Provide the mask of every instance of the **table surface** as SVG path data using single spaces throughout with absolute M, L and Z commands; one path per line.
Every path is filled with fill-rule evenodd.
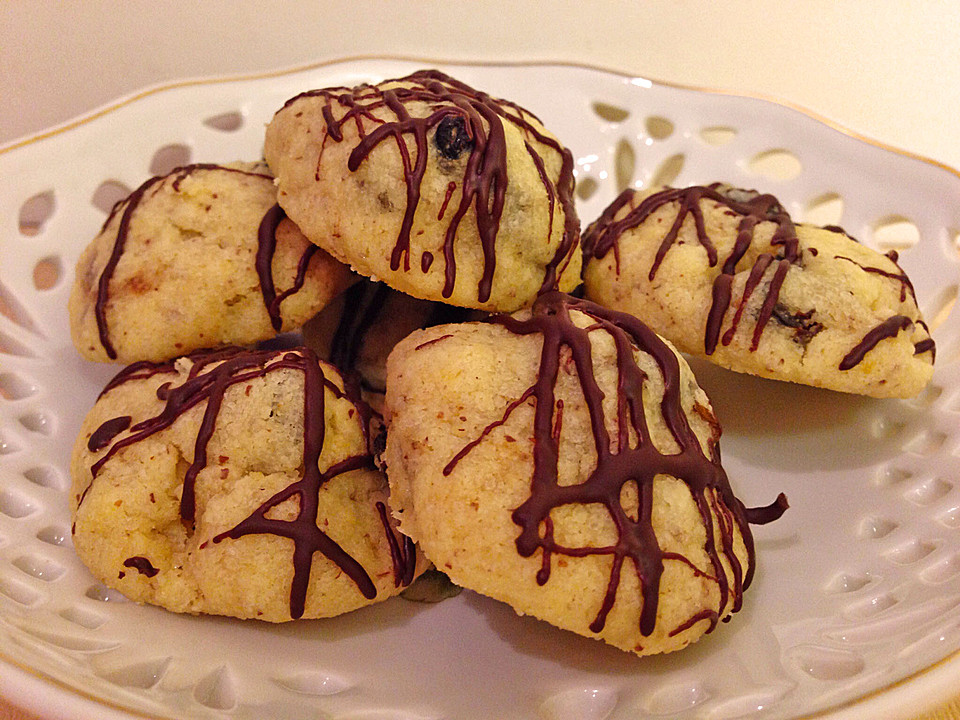
M 209 0 L 201 4 L 90 0 L 68 3 L 4 0 L 0 5 L 0 146 L 66 121 L 146 86 L 183 78 L 254 73 L 345 57 L 385 55 L 442 60 L 541 60 L 575 62 L 627 72 L 655 80 L 773 98 L 799 106 L 863 136 L 960 169 L 960 133 L 956 132 L 960 98 L 960 4 L 937 0 L 877 0 L 871 3 L 842 0 L 694 2 L 690 0 L 648 0 L 634 3 L 506 0 L 486 0 L 481 3 L 444 3 L 433 0 L 278 2 L 269 5 L 253 0 Z M 35 720 L 35 716 L 0 701 L 0 720 Z M 924 717 L 942 719 L 960 717 L 955 705 Z

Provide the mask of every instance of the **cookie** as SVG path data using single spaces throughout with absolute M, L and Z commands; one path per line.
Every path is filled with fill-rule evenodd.
M 863 245 L 837 227 L 821 228 L 794 222 L 775 196 L 718 185 L 646 192 L 624 191 L 584 233 L 584 287 L 586 297 L 603 305 L 635 314 L 682 350 L 735 371 L 874 397 L 911 397 L 919 393 L 932 377 L 935 346 L 918 308 L 912 284 L 898 263 L 895 250 L 885 255 Z
M 773 520 L 786 508 L 783 496 L 768 508 L 747 510 L 734 495 L 719 461 L 719 427 L 707 399 L 684 361 L 671 346 L 633 317 L 555 292 L 542 295 L 529 311 L 491 317 L 487 322 L 439 326 L 414 333 L 398 344 L 388 358 L 386 403 L 387 443 L 383 454 L 400 529 L 419 544 L 427 558 L 459 585 L 510 604 L 518 612 L 642 655 L 678 650 L 717 627 L 719 621 L 738 610 L 756 567 L 750 523 Z
M 529 304 L 538 293 L 556 288 L 570 290 L 580 283 L 579 223 L 573 203 L 573 155 L 532 114 L 513 103 L 492 97 L 437 71 L 421 71 L 404 78 L 352 88 L 339 87 L 308 91 L 289 100 L 275 115 L 266 130 L 264 157 L 277 178 L 279 203 L 309 239 L 358 272 L 418 298 L 485 310 L 514 310 Z
M 71 332 L 76 349 L 89 360 L 124 362 L 169 360 L 202 348 L 251 344 L 300 326 L 356 279 L 349 270 L 306 239 L 276 205 L 276 192 L 270 172 L 263 163 L 237 163 L 225 166 L 204 164 L 187 166 L 149 180 L 113 208 L 101 231 L 80 256 L 69 304 Z
M 176 612 L 214 614 L 276 622 L 338 615 L 397 594 L 426 567 L 411 542 L 397 533 L 389 511 L 386 479 L 375 467 L 370 443 L 380 419 L 345 386 L 338 372 L 308 350 L 257 351 L 233 349 L 197 354 L 166 363 L 141 362 L 127 367 L 108 385 L 84 421 L 71 460 L 73 541 L 79 557 L 99 580 L 137 602 L 155 604 Z
M 396 343 L 415 330 L 445 323 L 455 323 L 477 318 L 482 312 L 414 298 L 394 290 L 383 284 L 364 280 L 350 288 L 304 325 L 302 335 L 304 344 L 316 351 L 319 357 L 330 362 L 343 372 L 352 374 L 359 382 L 363 399 L 377 411 L 382 413 L 384 396 L 386 389 L 386 363 L 388 355 Z

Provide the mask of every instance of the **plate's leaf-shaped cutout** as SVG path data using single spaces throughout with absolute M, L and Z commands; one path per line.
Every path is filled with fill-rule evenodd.
M 18 569 L 30 576 L 45 582 L 52 582 L 60 578 L 67 571 L 62 565 L 52 559 L 33 554 L 26 554 L 15 559 L 12 564 Z
M 0 314 L 20 327 L 35 335 L 42 336 L 36 324 L 24 306 L 4 284 L 0 281 Z
M 905 499 L 920 506 L 926 506 L 936 502 L 947 495 L 952 489 L 952 485 L 938 477 L 934 477 L 926 480 L 913 487 L 904 494 Z
M 118 591 L 107 587 L 99 583 L 89 587 L 85 593 L 86 597 L 99 602 L 114 603 L 126 603 L 130 601 Z
M 790 151 L 782 148 L 777 148 L 764 151 L 757 154 L 748 161 L 747 166 L 751 172 L 773 180 L 789 180 L 797 177 L 802 171 L 802 165 L 798 157 Z
M 68 530 L 55 526 L 50 525 L 40 529 L 37 533 L 36 536 L 40 541 L 52 546 L 65 546 L 70 544 L 70 535 Z
M 29 237 L 36 236 L 42 232 L 44 226 L 53 215 L 56 207 L 55 196 L 51 189 L 31 197 L 21 205 L 18 218 L 18 226 L 20 234 Z
M 942 290 L 932 302 L 929 306 L 923 309 L 923 316 L 929 328 L 932 331 L 939 327 L 947 318 L 955 305 L 958 297 L 958 285 L 950 285 Z
M 628 110 L 621 107 L 616 106 L 603 102 L 597 101 L 592 104 L 592 108 L 597 116 L 609 122 L 613 122 L 618 123 L 622 122 L 628 118 L 630 114 Z
M 616 145 L 614 159 L 616 191 L 619 193 L 631 185 L 634 176 L 636 160 L 636 155 L 633 146 L 626 138 L 622 138 Z
M 9 355 L 27 358 L 35 358 L 36 354 L 29 348 L 18 340 L 11 336 L 0 330 L 0 354 L 4 354 Z
M 887 536 L 899 527 L 898 523 L 888 518 L 873 516 L 869 516 L 862 519 L 857 528 L 857 535 L 860 539 L 867 540 L 876 540 L 881 539 Z
M 19 519 L 31 515 L 37 508 L 36 504 L 29 498 L 12 490 L 4 490 L 0 492 L 0 513 L 14 519 Z
M 883 251 L 894 250 L 901 252 L 911 249 L 919 242 L 920 236 L 918 227 L 909 219 L 900 215 L 891 215 L 880 219 L 871 226 L 871 234 L 874 244 Z
M 130 195 L 132 190 L 121 182 L 114 180 L 106 180 L 100 184 L 93 194 L 91 200 L 92 205 L 108 215 L 116 204 Z
M 785 655 L 796 667 L 817 680 L 830 681 L 839 681 L 854 677 L 862 672 L 866 666 L 866 662 L 860 654 L 853 651 L 824 646 L 810 645 L 798 645 L 788 650 Z
M 33 272 L 33 283 L 35 288 L 40 291 L 50 290 L 58 284 L 63 274 L 62 260 L 56 256 L 51 256 L 42 259 L 35 264 Z
M 843 572 L 836 575 L 824 586 L 824 592 L 831 595 L 851 593 L 856 592 L 868 586 L 871 582 L 871 576 L 861 573 L 851 574 Z
M 5 372 L 0 374 L 0 399 L 12 401 L 20 400 L 31 396 L 37 393 L 38 389 L 36 385 L 24 377 L 14 372 Z
M 234 132 L 240 129 L 243 125 L 244 119 L 242 113 L 238 111 L 230 111 L 207 118 L 203 120 L 203 124 L 208 127 L 225 132 Z
M 542 703 L 540 709 L 542 716 L 548 720 L 604 720 L 609 717 L 616 707 L 619 699 L 615 691 L 608 689 L 587 688 L 565 690 L 551 696 Z
M 194 690 L 194 698 L 201 704 L 209 708 L 219 710 L 232 710 L 237 704 L 237 684 L 232 674 L 227 667 L 222 666 L 216 670 L 200 680 Z
M 650 186 L 672 186 L 676 180 L 683 168 L 685 163 L 685 156 L 682 154 L 674 154 L 665 159 L 656 170 L 653 175 L 650 182 Z
M 13 454 L 20 451 L 20 445 L 0 431 L 0 456 Z M 2 511 L 1 507 L 0 511 Z
M 719 147 L 727 144 L 733 141 L 737 134 L 736 129 L 724 126 L 711 126 L 700 129 L 699 136 L 706 144 Z
M 47 436 L 51 436 L 54 431 L 54 424 L 51 418 L 47 414 L 37 411 L 20 416 L 19 421 L 22 427 L 32 432 L 38 433 Z
M 326 696 L 340 693 L 351 688 L 354 685 L 344 678 L 337 675 L 320 671 L 298 673 L 283 677 L 277 677 L 273 680 L 279 685 L 294 692 L 307 695 Z
M 22 605 L 31 606 L 37 603 L 40 599 L 40 594 L 25 584 L 12 579 L 0 574 L 0 595 Z
M 19 624 L 19 629 L 33 637 L 44 642 L 62 649 L 82 653 L 102 653 L 111 651 L 121 646 L 121 642 L 110 639 L 101 639 L 84 635 L 76 635 L 69 633 L 60 633 L 28 623 Z
M 649 136 L 656 140 L 662 140 L 667 138 L 673 134 L 675 127 L 673 122 L 666 118 L 659 116 L 650 116 L 645 119 L 645 128 Z
M 655 691 L 644 701 L 643 708 L 650 715 L 667 717 L 679 714 L 701 704 L 712 697 L 711 692 L 698 681 L 669 684 Z
M 159 148 L 155 153 L 151 161 L 149 168 L 150 174 L 156 176 L 166 175 L 176 168 L 184 166 L 189 164 L 191 160 L 191 150 L 188 146 L 181 144 L 171 144 Z
M 588 176 L 578 179 L 576 186 L 576 195 L 582 200 L 587 200 L 591 198 L 599 188 L 599 185 L 596 180 Z
M 70 622 L 90 630 L 95 630 L 101 627 L 107 622 L 106 618 L 99 614 L 82 607 L 70 607 L 63 610 L 59 613 L 61 617 Z
M 172 661 L 170 657 L 150 660 L 115 669 L 98 671 L 99 676 L 117 685 L 124 687 L 129 687 L 147 690 L 157 685 L 163 677 Z
M 48 465 L 42 465 L 29 468 L 23 472 L 24 477 L 30 481 L 40 486 L 62 491 L 67 489 L 67 484 L 59 470 L 56 467 Z
M 844 203 L 842 196 L 835 192 L 827 192 L 808 201 L 803 209 L 802 222 L 818 226 L 842 226 Z

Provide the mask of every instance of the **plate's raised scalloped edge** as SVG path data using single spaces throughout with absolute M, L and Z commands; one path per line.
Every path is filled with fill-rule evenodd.
M 940 161 L 880 141 L 851 129 L 804 106 L 779 98 L 759 93 L 749 93 L 705 86 L 688 85 L 639 75 L 597 64 L 546 59 L 526 60 L 477 60 L 430 58 L 413 55 L 380 55 L 373 54 L 343 57 L 267 71 L 220 76 L 204 76 L 150 85 L 77 117 L 35 134 L 15 139 L 0 147 L 0 156 L 16 149 L 65 132 L 88 123 L 145 97 L 176 88 L 267 79 L 349 63 L 370 61 L 403 62 L 465 67 L 564 67 L 591 70 L 675 89 L 759 100 L 796 111 L 853 139 L 944 170 L 960 179 L 960 170 Z
M 149 86 L 47 130 L 15 140 L 0 147 L 0 156 L 90 123 L 149 96 L 180 88 L 261 80 L 358 62 L 374 61 L 433 64 L 455 67 L 568 68 L 595 71 L 634 81 L 638 84 L 762 101 L 797 112 L 854 140 L 945 171 L 960 180 L 960 171 L 939 161 L 872 139 L 801 106 L 768 96 L 654 80 L 601 66 L 582 63 L 544 60 L 512 61 L 449 60 L 411 56 L 361 55 L 318 62 L 270 71 L 226 76 L 191 78 Z M 960 674 L 960 648 L 948 656 L 909 676 L 859 698 L 806 717 L 836 720 L 864 720 L 882 715 L 894 718 L 917 718 L 954 699 L 957 678 Z M 70 718 L 163 720 L 163 716 L 140 714 L 79 690 L 19 662 L 0 651 L 0 663 L 9 666 L 13 673 L 0 673 L 0 694 L 11 699 L 22 707 L 56 717 L 64 717 L 68 707 Z M 48 695 L 51 685 L 62 693 L 52 697 Z M 71 700 L 69 706 L 63 703 L 68 696 Z

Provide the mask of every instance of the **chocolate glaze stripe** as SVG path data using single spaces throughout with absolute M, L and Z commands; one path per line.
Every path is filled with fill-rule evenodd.
M 428 131 L 456 119 L 462 125 L 467 141 L 456 145 L 455 154 L 468 147 L 470 151 L 460 185 L 460 199 L 448 221 L 442 250 L 445 263 L 442 297 L 451 297 L 457 277 L 454 247 L 458 229 L 469 209 L 473 207 L 484 260 L 477 293 L 479 303 L 489 300 L 496 267 L 496 243 L 508 181 L 504 121 L 513 124 L 535 141 L 562 156 L 559 178 L 554 186 L 543 172 L 543 158 L 528 141 L 527 146 L 550 198 L 555 197 L 565 212 L 564 232 L 554 257 L 545 269 L 542 291 L 555 289 L 560 263 L 572 256 L 579 241 L 578 223 L 573 198 L 573 155 L 555 139 L 540 131 L 533 123 L 536 118 L 509 101 L 496 99 L 436 70 L 418 72 L 397 81 L 388 81 L 377 87 L 363 85 L 353 89 L 333 88 L 308 91 L 286 101 L 284 110 L 303 97 L 320 97 L 326 102 L 322 110 L 326 131 L 322 149 L 328 138 L 338 143 L 344 140 L 343 125 L 354 121 L 359 137 L 348 158 L 348 169 L 353 173 L 377 146 L 389 139 L 396 145 L 402 160 L 406 193 L 404 216 L 390 258 L 391 270 L 410 270 L 410 234 L 420 198 L 420 186 L 426 170 Z M 412 117 L 406 107 L 413 103 L 430 105 L 433 109 L 427 117 Z M 449 184 L 440 217 L 444 216 L 453 191 Z M 395 119 L 387 121 L 373 113 L 387 109 Z M 364 129 L 363 120 L 378 123 L 368 134 Z M 426 272 L 433 261 L 421 260 L 421 270 Z M 412 136 L 415 158 L 404 138 Z M 338 120 L 335 105 L 345 110 Z M 319 179 L 320 156 L 316 175 Z
M 739 609 L 743 590 L 750 582 L 755 564 L 752 538 L 748 525 L 749 513 L 767 520 L 777 518 L 787 508 L 784 496 L 759 512 L 747 511 L 734 496 L 714 449 L 706 456 L 680 405 L 680 363 L 671 348 L 636 318 L 555 292 L 538 297 L 527 320 L 499 314 L 488 319 L 519 335 L 538 334 L 543 340 L 537 377 L 533 385 L 507 407 L 502 418 L 493 422 L 451 459 L 443 473 L 452 474 L 457 464 L 522 402 L 534 397 L 534 464 L 530 496 L 511 515 L 521 530 L 516 542 L 518 553 L 526 558 L 541 550 L 541 566 L 536 578 L 541 585 L 549 581 L 553 558 L 557 555 L 576 557 L 611 555 L 609 582 L 590 630 L 600 633 L 616 600 L 625 559 L 631 560 L 640 581 L 642 600 L 639 624 L 642 635 L 651 635 L 656 623 L 660 579 L 664 561 L 681 559 L 661 549 L 652 525 L 652 489 L 655 476 L 670 475 L 687 484 L 698 508 L 707 537 L 705 547 L 720 597 L 716 613 L 720 614 L 732 598 L 731 609 Z M 570 352 L 589 414 L 598 465 L 581 484 L 558 484 L 560 402 L 554 394 L 563 348 Z M 554 540 L 551 510 L 563 505 L 601 503 L 616 526 L 619 540 L 612 546 L 563 547 Z M 664 394 L 659 407 L 679 452 L 663 454 L 653 445 L 644 412 L 642 392 L 646 377 L 633 356 L 635 346 L 653 357 L 664 378 Z M 606 427 L 603 408 L 604 395 L 595 378 L 590 332 L 606 331 L 614 340 L 618 374 L 616 443 L 612 442 Z M 639 500 L 638 517 L 634 521 L 620 503 L 625 484 L 634 482 Z M 739 530 L 750 559 L 745 573 L 733 552 L 734 527 Z M 583 313 L 595 321 L 583 329 L 574 323 L 572 311 Z M 733 576 L 729 578 L 719 554 L 724 554 Z M 714 514 L 722 537 L 714 537 Z
M 767 194 L 758 194 L 743 200 L 734 199 L 718 184 L 677 189 L 669 188 L 646 197 L 635 206 L 631 205 L 637 191 L 628 188 L 606 209 L 584 235 L 584 252 L 588 257 L 601 258 L 614 249 L 617 273 L 620 269 L 619 240 L 623 233 L 641 224 L 658 209 L 670 203 L 678 203 L 677 217 L 662 239 L 648 274 L 648 280 L 653 281 L 668 251 L 677 243 L 680 231 L 687 216 L 693 219 L 697 239 L 706 252 L 709 266 L 714 268 L 719 262 L 717 250 L 706 231 L 701 201 L 710 200 L 726 207 L 730 212 L 741 216 L 735 241 L 729 255 L 724 259 L 720 273 L 713 281 L 711 304 L 704 329 L 704 348 L 707 355 L 713 354 L 719 341 L 724 318 L 732 300 L 733 277 L 737 267 L 751 245 L 757 224 L 768 221 L 778 225 L 769 243 L 781 249 L 777 257 L 770 253 L 761 253 L 755 261 L 731 325 L 724 335 L 723 344 L 728 345 L 732 340 L 748 299 L 756 289 L 772 261 L 778 261 L 773 277 L 767 286 L 752 337 L 750 351 L 755 351 L 777 304 L 780 290 L 791 265 L 799 262 L 799 243 L 793 221 L 774 196 Z M 620 220 L 615 217 L 629 204 L 631 208 Z
M 160 185 L 171 177 L 173 188 L 176 192 L 184 179 L 195 171 L 220 170 L 273 180 L 271 176 L 213 164 L 194 164 L 175 168 L 169 175 L 150 178 L 125 199 L 115 204 L 101 229 L 102 233 L 116 215 L 123 208 L 119 226 L 112 250 L 98 280 L 97 296 L 94 308 L 100 341 L 109 359 L 117 359 L 117 354 L 110 338 L 106 317 L 106 307 L 109 300 L 109 285 L 126 245 L 131 218 L 147 192 L 156 185 Z
M 841 360 L 838 368 L 842 371 L 849 370 L 861 363 L 868 352 L 874 348 L 882 340 L 894 337 L 911 326 L 914 322 L 904 315 L 896 315 L 889 318 L 870 330 L 860 342 Z
M 206 464 L 207 446 L 213 434 L 224 394 L 229 387 L 283 369 L 298 370 L 304 372 L 304 469 L 302 478 L 274 495 L 237 526 L 215 537 L 214 542 L 255 534 L 274 534 L 294 540 L 294 579 L 291 589 L 291 617 L 302 617 L 313 554 L 319 551 L 339 566 L 355 583 L 365 598 L 377 595 L 375 587 L 363 567 L 320 530 L 318 524 L 318 494 L 322 485 L 338 475 L 358 469 L 374 469 L 368 426 L 373 413 L 348 381 L 342 390 L 325 375 L 315 355 L 305 347 L 289 351 L 244 351 L 238 348 L 228 348 L 219 351 L 198 353 L 190 357 L 195 359 L 185 382 L 178 386 L 168 386 L 163 398 L 164 406 L 159 414 L 131 426 L 129 434 L 115 441 L 108 451 L 91 467 L 91 481 L 77 501 L 81 505 L 103 466 L 120 450 L 168 427 L 191 407 L 207 402 L 194 448 L 194 460 L 186 471 L 183 486 L 180 513 L 189 530 L 195 519 L 195 477 Z M 356 421 L 362 429 L 367 452 L 341 460 L 322 473 L 319 469 L 319 458 L 323 448 L 325 432 L 324 411 L 324 394 L 328 389 L 338 398 L 347 398 L 354 405 Z M 300 509 L 295 520 L 282 521 L 266 518 L 267 511 L 294 495 L 299 498 Z M 414 556 L 404 544 L 403 550 L 393 556 L 400 583 L 412 581 Z M 130 380 L 150 378 L 153 374 L 149 363 L 139 363 L 134 371 L 120 373 L 114 386 Z M 171 363 L 152 365 L 156 372 L 170 372 Z M 391 548 L 398 543 L 391 528 L 385 526 Z
M 897 263 L 898 256 L 895 251 L 891 251 L 886 255 L 897 267 L 900 273 L 894 273 L 872 266 L 866 266 L 846 256 L 836 256 L 836 259 L 847 261 L 859 267 L 865 272 L 880 275 L 896 281 L 900 284 L 900 301 L 905 302 L 909 291 L 910 297 L 916 302 L 915 290 L 907 275 Z

